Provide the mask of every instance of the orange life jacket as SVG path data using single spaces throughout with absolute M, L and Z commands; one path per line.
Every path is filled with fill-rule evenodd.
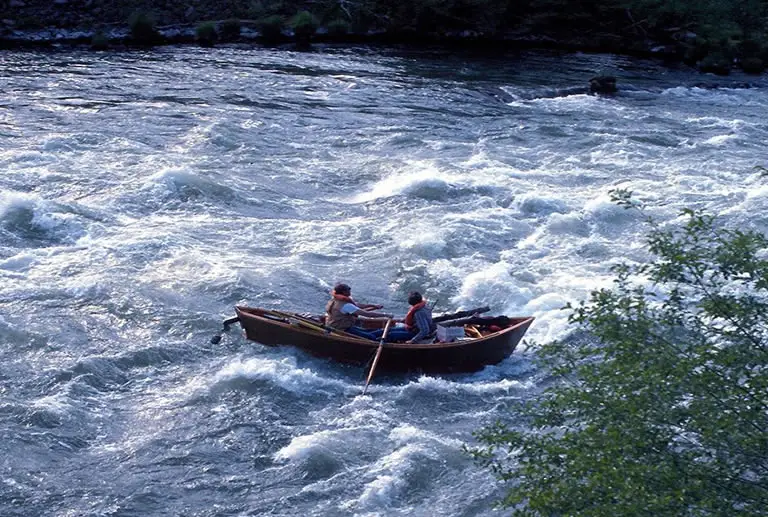
M 347 330 L 348 328 L 357 324 L 358 318 L 353 314 L 345 314 L 340 309 L 347 303 L 351 303 L 357 306 L 357 303 L 351 297 L 339 294 L 332 290 L 331 293 L 332 299 L 326 304 L 326 326 L 341 330 Z
M 354 304 L 355 305 L 359 305 L 349 296 L 344 295 L 340 294 L 337 294 L 335 290 L 332 290 L 331 293 L 332 297 L 336 300 Z
M 414 326 L 415 312 L 425 307 L 427 303 L 426 299 L 412 306 L 409 310 L 404 320 L 405 325 L 408 330 L 413 330 Z

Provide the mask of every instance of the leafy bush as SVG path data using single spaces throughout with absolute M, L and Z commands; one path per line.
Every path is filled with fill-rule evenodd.
M 723 54 L 718 52 L 706 56 L 706 57 L 699 62 L 699 70 L 706 73 L 713 73 L 717 75 L 727 75 L 731 72 L 732 65 L 731 61 Z
M 759 40 L 751 38 L 747 38 L 742 41 L 740 45 L 740 54 L 745 57 L 750 57 L 759 56 L 763 50 L 763 44 Z
M 343 36 L 348 34 L 350 30 L 350 26 L 345 20 L 341 19 L 337 19 L 330 22 L 327 26 L 327 30 L 329 35 L 338 37 Z
M 765 64 L 761 58 L 753 57 L 749 57 L 751 58 L 746 58 L 741 61 L 741 67 L 744 72 L 752 74 L 761 74 L 765 69 Z
M 198 44 L 204 47 L 212 47 L 218 39 L 218 36 L 214 22 L 203 22 L 196 27 L 196 40 Z
M 686 209 L 683 227 L 668 230 L 654 224 L 646 242 L 656 258 L 647 265 L 617 267 L 615 287 L 592 292 L 589 302 L 575 308 L 570 321 L 588 332 L 577 339 L 544 346 L 539 353 L 543 366 L 559 380 L 511 420 L 528 424 L 516 429 L 501 422 L 476 434 L 482 446 L 472 452 L 512 486 L 502 504 L 525 516 L 727 516 L 731 517 L 764 516 L 768 503 L 768 265 L 768 238 L 761 233 L 721 227 L 713 216 Z M 628 193 L 619 191 L 616 200 L 628 207 L 634 205 Z
M 274 41 L 279 40 L 282 36 L 282 31 L 285 25 L 285 19 L 279 15 L 273 15 L 262 19 L 257 23 L 263 39 L 267 41 Z
M 241 23 L 239 19 L 229 19 L 221 23 L 219 28 L 220 36 L 223 41 L 232 41 L 236 40 L 240 37 L 241 31 Z
M 257 20 L 262 19 L 268 16 L 266 8 L 261 1 L 256 0 L 249 4 L 246 10 L 246 17 L 251 19 L 255 19 Z
M 109 45 L 109 40 L 103 31 L 97 31 L 92 35 L 91 42 L 91 48 L 94 50 L 104 50 L 108 49 Z
M 688 63 L 693 64 L 697 63 L 704 59 L 710 52 L 711 43 L 704 38 L 697 37 L 684 45 L 686 46 L 685 53 L 685 59 Z
M 151 14 L 141 11 L 137 11 L 129 18 L 130 36 L 133 43 L 139 45 L 153 45 L 158 43 L 161 39 L 159 34 L 155 28 L 155 21 Z
M 290 24 L 291 28 L 294 32 L 296 39 L 300 41 L 309 41 L 316 32 L 317 30 L 318 24 L 313 15 L 307 11 L 302 11 L 298 13 L 291 19 Z

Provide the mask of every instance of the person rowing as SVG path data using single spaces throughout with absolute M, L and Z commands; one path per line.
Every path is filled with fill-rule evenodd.
M 331 292 L 331 298 L 326 305 L 326 326 L 334 329 L 341 330 L 359 337 L 376 340 L 375 332 L 364 329 L 359 323 L 359 317 L 387 319 L 393 318 L 393 314 L 374 312 L 384 307 L 382 305 L 368 304 L 358 304 L 351 296 L 351 287 L 343 283 L 338 283 Z
M 383 329 L 368 330 L 360 326 L 357 317 L 380 318 L 393 318 L 393 314 L 379 313 L 373 312 L 372 309 L 381 309 L 382 305 L 359 304 L 351 298 L 351 288 L 346 284 L 338 284 L 333 289 L 331 299 L 326 306 L 326 326 L 368 339 L 375 340 L 380 340 L 383 333 Z M 389 342 L 399 342 L 416 343 L 432 335 L 436 329 L 436 325 L 433 320 L 431 310 L 419 292 L 414 291 L 409 294 L 408 302 L 411 306 L 405 318 L 393 320 L 404 325 L 390 328 L 385 339 Z

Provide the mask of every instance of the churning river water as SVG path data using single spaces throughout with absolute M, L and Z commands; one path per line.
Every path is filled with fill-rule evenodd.
M 493 56 L 379 48 L 323 48 L 307 53 L 270 49 L 169 47 L 147 52 L 2 52 L 0 61 L 0 516 L 490 515 L 504 488 L 462 451 L 475 430 L 500 418 L 514 421 L 514 406 L 540 389 L 544 380 L 532 362 L 537 342 L 569 338 L 565 303 L 583 300 L 592 289 L 610 284 L 612 264 L 646 260 L 643 217 L 610 203 L 610 189 L 632 189 L 662 223 L 674 225 L 682 208 L 704 208 L 734 225 L 765 230 L 768 219 L 768 181 L 755 166 L 768 166 L 768 83 L 764 78 L 703 76 L 690 70 L 613 56 L 533 52 Z M 379 376 L 363 397 L 364 371 L 311 357 L 290 347 L 268 348 L 231 331 L 218 346 L 208 342 L 237 303 L 320 313 L 334 281 L 351 283 L 354 297 L 402 315 L 408 290 L 422 289 L 440 312 L 488 304 L 496 314 L 537 316 L 523 346 L 507 361 L 474 374 L 439 376 Z M 609 98 L 573 93 L 598 72 L 617 75 L 620 94 Z

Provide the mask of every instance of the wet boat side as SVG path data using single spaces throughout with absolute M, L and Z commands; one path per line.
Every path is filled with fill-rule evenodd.
M 445 343 L 423 344 L 386 343 L 378 368 L 390 371 L 418 371 L 440 373 L 477 371 L 487 365 L 496 364 L 511 355 L 533 321 L 533 317 L 513 318 L 514 323 L 509 327 L 482 338 Z M 316 356 L 330 358 L 344 363 L 364 365 L 370 361 L 378 346 L 377 342 L 340 333 L 319 332 L 291 322 L 281 321 L 258 314 L 259 308 L 236 307 L 236 311 L 247 338 L 268 345 L 290 345 L 298 347 Z

